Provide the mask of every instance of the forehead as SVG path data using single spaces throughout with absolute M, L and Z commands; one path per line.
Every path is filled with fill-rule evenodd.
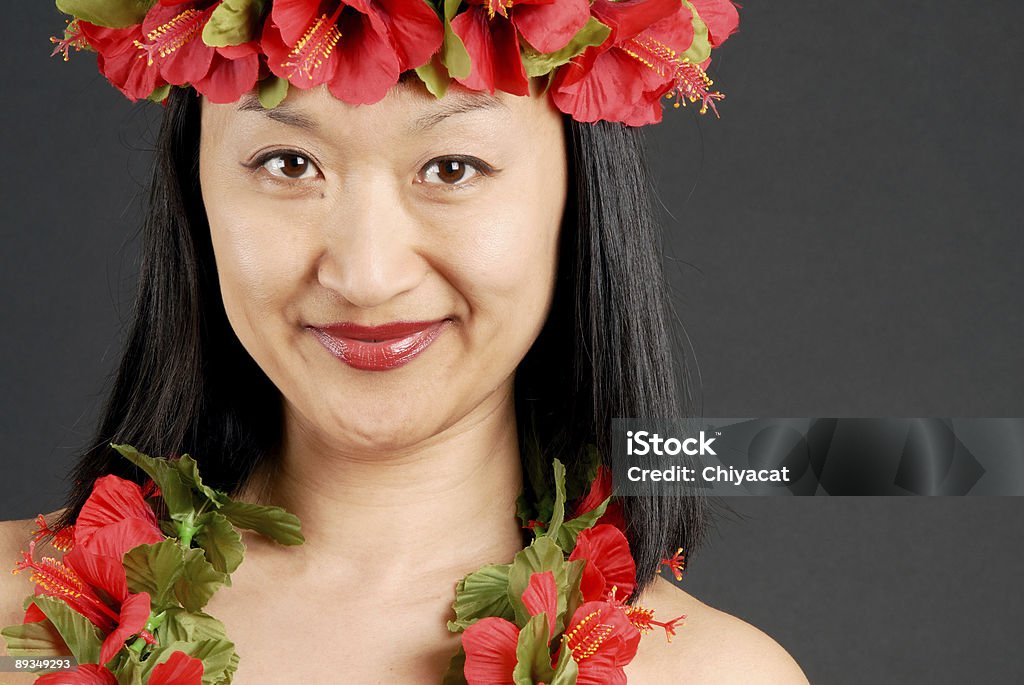
M 561 116 L 541 93 L 520 97 L 500 92 L 493 94 L 468 90 L 455 83 L 441 99 L 431 95 L 415 78 L 399 82 L 380 102 L 367 105 L 352 105 L 334 98 L 324 86 L 306 90 L 291 88 L 286 98 L 275 108 L 265 109 L 255 94 L 249 93 L 236 103 L 224 105 L 203 104 L 204 126 L 258 129 L 268 127 L 279 129 L 283 127 L 318 137 L 415 137 L 459 128 L 484 129 L 499 129 L 507 135 L 528 135 L 539 126 L 550 126 L 551 121 L 560 121 Z

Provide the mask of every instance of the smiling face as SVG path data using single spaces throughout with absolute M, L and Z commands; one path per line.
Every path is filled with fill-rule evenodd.
M 479 418 L 511 401 L 513 372 L 539 333 L 549 310 L 554 284 L 559 233 L 566 197 L 567 171 L 561 117 L 544 96 L 489 95 L 454 89 L 437 100 L 416 83 L 402 83 L 374 106 L 351 106 L 334 99 L 325 89 L 293 90 L 279 107 L 267 111 L 251 98 L 229 106 L 203 102 L 199 176 L 228 321 L 246 349 L 284 396 L 286 426 L 343 449 L 402 450 Z

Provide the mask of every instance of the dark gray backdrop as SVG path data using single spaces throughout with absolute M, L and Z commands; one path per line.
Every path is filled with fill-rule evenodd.
M 657 182 L 665 208 L 671 275 L 678 311 L 691 341 L 690 363 L 705 416 L 1024 416 L 1021 233 L 1018 207 L 1024 147 L 1024 52 L 1016 35 L 1024 19 L 1019 2 L 750 2 L 742 12 L 742 30 L 720 51 L 712 72 L 727 96 L 718 121 L 675 110 L 648 133 Z M 70 64 L 47 59 L 47 37 L 58 32 L 63 20 L 42 0 L 4 12 L 2 78 L 3 193 L 0 367 L 4 464 L 0 495 L 0 518 L 22 518 L 59 507 L 69 460 L 90 436 L 105 382 L 116 360 L 132 291 L 141 196 L 159 107 L 128 104 L 97 74 L 91 54 L 74 55 Z M 814 683 L 1020 682 L 1024 675 L 1018 639 L 1024 569 L 1020 547 L 1024 499 L 746 498 L 732 503 L 739 515 L 721 520 L 715 542 L 696 558 L 684 584 L 696 595 L 767 630 L 796 657 Z

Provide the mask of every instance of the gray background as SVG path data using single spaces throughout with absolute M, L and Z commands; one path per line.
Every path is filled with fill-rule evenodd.
M 1024 55 L 1018 38 L 1024 7 L 1015 2 L 749 1 L 742 12 L 742 30 L 719 51 L 712 73 L 727 94 L 720 121 L 670 109 L 663 124 L 649 130 L 652 160 L 665 210 L 672 286 L 692 347 L 688 354 L 705 416 L 1024 416 L 1021 233 L 1018 207 L 1024 144 Z M 136 231 L 159 107 L 127 104 L 97 73 L 91 55 L 49 60 L 47 40 L 63 23 L 49 2 L 37 1 L 4 12 L 2 51 L 3 230 L 0 278 L 3 481 L 0 485 L 0 518 L 22 518 L 59 507 L 69 460 L 91 433 L 105 384 L 118 354 L 135 272 Z M 721 520 L 713 543 L 695 558 L 684 584 L 693 594 L 764 629 L 794 654 L 814 683 L 1020 682 L 1024 676 L 1017 635 L 1022 611 L 1021 498 L 848 499 L 744 498 Z

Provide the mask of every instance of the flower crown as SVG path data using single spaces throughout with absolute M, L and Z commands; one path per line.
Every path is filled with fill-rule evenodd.
M 675 100 L 674 105 L 699 102 L 701 114 L 722 98 L 705 72 L 712 48 L 722 43 L 738 26 L 738 14 L 731 0 L 387 0 L 55 0 L 58 9 L 72 17 L 53 53 L 67 57 L 71 48 L 97 51 L 99 71 L 131 100 L 164 101 L 173 86 L 190 86 L 214 103 L 230 103 L 257 86 L 262 105 L 271 109 L 283 100 L 289 87 L 310 88 L 325 84 L 335 97 L 352 105 L 378 102 L 406 71 L 413 69 L 433 95 L 442 97 L 453 79 L 470 90 L 528 95 L 530 78 L 547 76 L 548 95 L 559 110 L 582 122 L 609 120 L 636 126 L 660 122 L 662 96 Z

